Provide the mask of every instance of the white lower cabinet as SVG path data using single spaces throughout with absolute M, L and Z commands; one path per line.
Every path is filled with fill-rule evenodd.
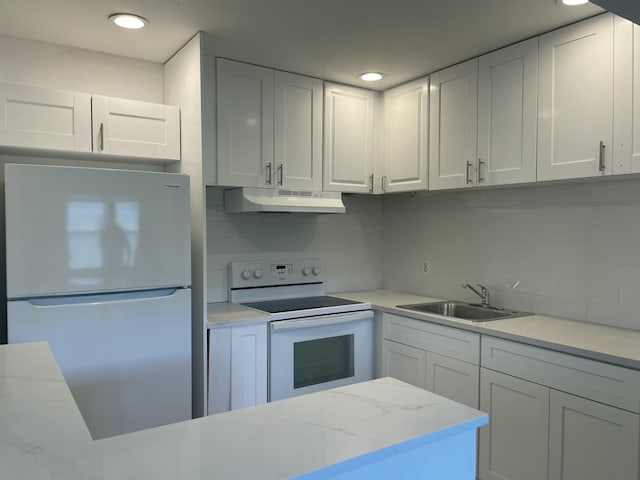
M 483 480 L 542 480 L 547 478 L 548 444 L 549 388 L 504 374 L 481 368 L 480 389 L 480 410 L 489 414 L 490 424 L 480 428 L 478 465 L 479 477 Z
M 551 389 L 550 394 L 549 442 L 549 480 L 630 480 L 639 478 L 639 441 L 640 427 L 639 416 L 640 415 Z
M 474 408 L 478 408 L 478 385 L 479 379 L 478 352 L 475 347 L 479 345 L 479 336 L 476 334 L 396 315 L 384 313 L 383 318 L 382 361 L 382 376 L 390 376 Z
M 479 393 L 478 389 L 479 379 L 479 366 L 455 359 L 440 355 L 431 352 L 427 352 L 426 361 L 426 389 L 437 394 L 464 404 L 473 408 L 478 408 L 479 400 Z
M 479 479 L 486 480 L 638 480 L 639 472 L 640 432 L 640 403 L 637 398 L 640 391 L 640 372 L 571 355 L 482 335 L 482 347 L 480 389 L 480 409 L 489 414 L 490 424 L 480 429 L 479 450 Z
M 405 345 L 383 338 L 382 351 L 383 362 L 382 371 L 383 376 L 389 376 L 421 388 L 426 389 L 426 352 L 418 348 Z
M 225 326 L 209 329 L 208 415 L 266 403 L 267 399 L 267 324 L 253 325 Z

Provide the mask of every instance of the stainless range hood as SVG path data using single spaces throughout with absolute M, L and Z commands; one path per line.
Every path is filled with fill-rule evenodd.
M 345 207 L 342 201 L 342 193 L 334 192 L 320 192 L 285 190 L 262 188 L 252 188 L 244 187 L 231 189 L 224 192 L 224 205 L 226 213 L 246 213 L 269 212 L 294 213 L 313 213 L 317 214 L 336 213 L 345 213 Z

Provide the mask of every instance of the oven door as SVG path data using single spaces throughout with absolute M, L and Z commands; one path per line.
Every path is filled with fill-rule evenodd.
M 273 401 L 326 389 L 373 379 L 373 311 L 367 310 L 358 312 L 333 314 L 292 320 L 273 321 L 270 325 L 270 359 L 269 400 Z

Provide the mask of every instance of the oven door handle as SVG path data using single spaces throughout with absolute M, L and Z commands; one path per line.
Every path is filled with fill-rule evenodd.
M 373 318 L 371 310 L 363 311 L 331 314 L 318 316 L 297 320 L 284 320 L 271 322 L 271 332 L 276 331 L 298 329 L 313 328 L 331 325 L 349 323 Z

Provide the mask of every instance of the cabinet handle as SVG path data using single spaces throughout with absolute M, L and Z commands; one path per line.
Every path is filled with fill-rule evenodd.
M 466 183 L 468 184 L 472 184 L 473 182 L 473 181 L 470 177 L 469 170 L 472 166 L 471 162 L 467 161 L 466 166 Z
M 266 167 L 267 171 L 267 175 L 266 182 L 269 186 L 270 185 L 272 184 L 272 164 L 273 163 L 269 162 Z
M 99 134 L 99 147 L 100 151 L 103 151 L 104 149 L 104 124 L 102 123 L 100 123 Z
M 381 183 L 381 187 L 382 191 L 386 191 L 386 186 L 387 176 L 383 176 L 382 179 Z
M 478 183 L 479 183 L 485 180 L 483 176 L 482 175 L 482 170 L 485 164 L 486 163 L 479 158 L 478 161 Z
M 283 164 L 280 164 L 278 168 L 279 174 L 279 185 L 282 186 L 283 184 Z
M 370 186 L 371 184 L 369 191 L 372 192 L 374 191 L 374 176 L 372 173 L 369 178 L 370 180 Z
M 605 171 L 605 145 L 604 141 L 600 141 L 599 146 L 599 169 L 600 173 Z

